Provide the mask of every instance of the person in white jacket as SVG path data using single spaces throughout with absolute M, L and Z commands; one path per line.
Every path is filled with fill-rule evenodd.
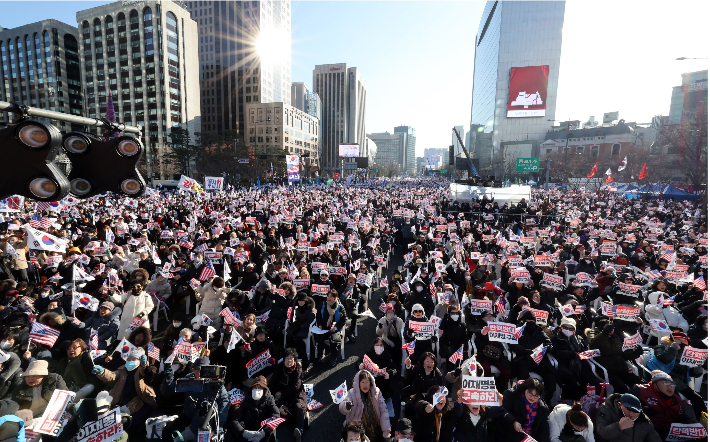
M 199 314 L 208 316 L 216 325 L 212 325 L 216 328 L 221 327 L 221 318 L 220 313 L 223 308 L 223 304 L 230 292 L 229 288 L 225 287 L 225 282 L 221 277 L 215 276 L 209 282 L 198 288 L 195 295 L 197 300 L 201 302 L 199 312 Z
M 119 338 L 123 334 L 128 335 L 127 332 L 134 318 L 140 316 L 147 320 L 142 326 L 150 329 L 149 318 L 149 313 L 154 309 L 155 305 L 150 294 L 142 290 L 146 287 L 148 280 L 148 272 L 143 269 L 136 269 L 131 275 L 128 291 L 120 295 L 115 295 L 111 297 L 112 302 L 123 304 L 118 333 Z
M 594 430 L 594 426 L 590 418 L 582 410 L 580 402 L 576 402 L 571 406 L 564 404 L 559 404 L 551 411 L 548 419 L 550 432 L 550 442 L 562 442 L 579 439 L 574 436 L 581 436 L 585 442 L 596 442 L 593 434 Z
M 646 320 L 654 319 L 667 321 L 666 322 L 671 330 L 680 328 L 684 332 L 688 332 L 689 325 L 687 321 L 678 310 L 670 306 L 663 307 L 658 305 L 658 301 L 661 295 L 668 297 L 667 293 L 658 291 L 648 294 L 648 300 L 649 304 L 644 307 Z M 654 331 L 652 327 L 651 336 L 658 337 L 658 332 Z

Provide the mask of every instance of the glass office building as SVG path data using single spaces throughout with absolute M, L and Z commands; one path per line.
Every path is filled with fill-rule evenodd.
M 488 1 L 484 9 L 475 40 L 475 54 L 469 144 L 474 158 L 479 159 L 482 173 L 489 169 L 493 173 L 501 160 L 500 143 L 530 139 L 541 141 L 552 123 L 547 119 L 555 119 L 555 110 L 560 61 L 565 2 L 555 1 Z M 533 85 L 515 92 L 514 97 L 519 93 L 531 102 L 518 102 L 510 98 L 511 84 L 511 71 L 532 66 L 544 75 L 546 86 L 542 92 L 542 98 L 535 101 L 536 94 L 540 92 L 540 88 Z M 511 105 L 515 110 L 518 103 L 521 111 L 518 116 L 512 116 Z M 542 109 L 528 111 L 529 107 Z M 521 77 L 520 70 L 516 82 Z

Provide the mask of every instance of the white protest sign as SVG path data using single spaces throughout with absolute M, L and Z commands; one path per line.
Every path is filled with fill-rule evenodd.
M 688 439 L 706 439 L 708 435 L 707 431 L 701 423 L 688 424 L 672 423 L 670 430 L 666 439 L 667 442 L 671 442 L 684 441 Z
M 564 278 L 553 274 L 545 273 L 541 282 L 541 286 L 544 287 L 549 288 L 556 291 L 560 291 L 564 289 Z
M 631 307 L 620 305 L 616 305 L 615 319 L 632 322 L 636 322 L 636 320 L 639 316 L 641 307 Z
M 205 187 L 206 190 L 222 190 L 224 182 L 224 178 L 222 177 L 210 177 L 206 176 L 204 179 Z
M 430 339 L 434 334 L 435 328 L 435 324 L 430 322 L 418 322 L 409 320 L 409 328 L 414 332 L 415 339 L 420 340 Z
M 495 385 L 495 381 L 493 377 L 478 377 L 463 375 L 462 384 L 463 393 L 462 402 L 468 404 L 477 405 L 496 406 L 500 405 Z
M 115 408 L 100 416 L 97 421 L 89 422 L 82 427 L 76 437 L 79 442 L 110 442 L 123 437 L 124 433 L 121 417 L 120 408 Z
M 474 299 L 470 301 L 470 307 L 472 315 L 481 315 L 487 312 L 493 312 L 493 300 L 482 300 Z
M 530 311 L 535 315 L 536 320 L 536 324 L 540 325 L 544 325 L 547 323 L 548 315 L 549 317 L 549 312 L 547 311 L 529 308 L 527 307 L 523 307 L 523 311 L 529 310 Z
M 55 436 L 59 435 L 65 423 L 63 422 L 64 412 L 69 403 L 73 402 L 76 393 L 70 391 L 60 390 L 54 390 L 49 402 L 41 418 L 34 426 L 34 430 L 40 433 Z
M 623 343 L 622 351 L 625 351 L 642 345 L 642 337 L 638 331 L 634 335 L 629 337 L 625 337 Z
M 641 288 L 641 286 L 637 285 L 621 283 L 618 284 L 619 292 L 617 292 L 621 295 L 633 297 L 638 297 L 638 293 Z
M 698 366 L 702 366 L 708 357 L 708 349 L 702 349 L 686 346 L 684 349 L 680 359 L 680 365 L 691 366 L 689 367 Z
M 263 369 L 269 366 L 269 361 L 271 357 L 270 351 L 267 349 L 248 362 L 246 366 L 248 373 L 248 377 L 251 378 L 257 373 Z
M 517 330 L 516 325 L 502 322 L 488 322 L 488 328 L 489 330 L 487 335 L 490 341 L 504 342 L 514 344 L 518 344 L 518 337 L 516 334 Z

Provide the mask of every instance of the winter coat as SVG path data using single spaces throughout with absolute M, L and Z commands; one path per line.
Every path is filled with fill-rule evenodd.
M 158 278 L 152 281 L 145 287 L 144 291 L 147 293 L 154 293 L 157 299 L 165 298 L 166 299 L 171 295 L 172 289 L 168 279 L 164 278 L 162 281 L 158 281 Z
M 281 329 L 283 328 L 287 318 L 287 313 L 289 308 L 295 306 L 295 298 L 292 294 L 289 298 L 276 293 L 272 293 L 273 302 L 269 316 L 265 326 L 269 329 Z
M 459 320 L 455 321 L 447 314 L 441 318 L 443 318 L 439 329 L 444 332 L 440 339 L 441 356 L 445 358 L 450 357 L 453 353 L 459 349 L 461 345 L 465 345 L 468 340 L 467 332 L 465 323 L 463 321 L 463 315 L 459 314 Z
M 299 407 L 305 410 L 307 403 L 307 396 L 302 381 L 302 366 L 300 362 L 296 361 L 292 370 L 288 371 L 282 361 L 276 366 L 269 382 L 269 390 L 275 394 L 281 392 L 279 404 L 289 407 L 295 403 Z
M 295 339 L 307 339 L 311 323 L 312 323 L 315 318 L 315 301 L 310 297 L 308 297 L 303 307 L 299 307 L 297 302 L 295 303 L 293 313 L 286 332 Z
M 632 427 L 622 431 L 618 423 L 624 416 L 619 404 L 620 393 L 614 393 L 601 405 L 597 413 L 596 424 L 596 430 L 601 442 L 661 442 L 662 440 L 656 431 L 647 416 L 642 412 Z
M 461 368 L 461 374 L 457 376 L 456 374 L 456 370 L 449 371 L 445 377 L 446 381 L 453 384 L 450 390 L 449 396 L 453 402 L 456 402 L 458 398 L 457 391 L 462 388 L 462 380 L 463 376 L 471 376 L 484 377 L 484 370 L 482 366 L 479 362 L 475 362 L 475 373 L 472 373 L 471 369 L 472 367 L 467 363 L 462 363 Z
M 20 409 L 29 409 L 32 403 L 33 397 L 33 388 L 27 385 L 23 377 L 17 377 L 12 387 L 12 400 L 17 403 Z M 53 373 L 49 373 L 49 375 L 44 377 L 41 384 L 41 396 L 48 404 L 54 391 L 55 390 L 67 390 L 67 387 L 63 379 L 59 374 Z M 42 413 L 39 413 L 35 418 L 40 417 Z
M 552 411 L 549 416 L 549 420 L 550 442 L 561 442 L 560 435 L 567 423 L 567 413 L 571 410 L 571 406 L 564 404 L 558 404 Z M 594 433 L 594 425 L 589 417 L 588 418 L 587 428 L 582 432 L 582 436 L 586 442 L 595 442 Z
M 405 306 L 406 309 L 411 312 L 412 308 L 415 304 L 421 304 L 424 308 L 425 314 L 428 318 L 433 314 L 435 309 L 435 305 L 428 287 L 429 286 L 425 286 L 423 292 L 416 292 L 414 283 L 411 285 L 412 289 L 410 294 L 407 298 Z
M 250 389 L 245 392 L 245 398 L 241 405 L 237 405 L 235 410 L 230 412 L 226 426 L 228 433 L 241 436 L 245 430 L 254 431 L 258 431 L 261 427 L 261 422 L 267 419 L 280 417 L 280 413 L 273 397 L 269 390 L 264 390 L 263 396 L 259 401 L 255 401 L 252 397 Z M 263 430 L 268 439 L 273 431 L 270 427 L 264 425 Z M 232 440 L 241 440 L 234 437 Z
M 54 321 L 57 326 L 55 327 L 60 333 L 55 344 L 51 349 L 52 354 L 58 359 L 64 355 L 64 351 L 68 346 L 71 341 L 79 338 L 83 338 L 84 334 L 84 330 L 72 322 L 67 320 L 65 315 L 53 311 L 42 314 L 39 318 L 39 322 L 43 324 L 48 325 L 50 319 Z
M 596 357 L 595 359 L 599 364 L 612 371 L 620 373 L 628 373 L 628 368 L 624 357 L 623 356 L 623 340 L 618 337 L 616 332 L 611 336 L 601 333 L 596 334 L 590 346 L 590 349 L 600 349 L 601 356 Z
M 377 336 L 381 337 L 386 344 L 391 347 L 395 347 L 395 342 L 391 340 L 392 335 L 390 334 L 393 328 L 394 329 L 395 335 L 401 338 L 402 334 L 402 330 L 404 326 L 404 321 L 397 316 L 396 315 L 391 322 L 387 320 L 386 316 L 379 319 L 376 329 Z
M 510 344 L 510 349 L 516 353 L 516 360 L 527 358 L 531 358 L 531 351 L 540 346 L 549 347 L 550 345 L 550 340 L 539 325 L 535 325 L 533 329 L 530 329 L 534 326 L 529 322 L 523 331 L 522 335 L 518 340 L 518 344 Z
M 116 303 L 123 304 L 118 330 L 118 336 L 122 336 L 126 333 L 134 318 L 143 313 L 146 320 L 143 326 L 150 329 L 149 317 L 148 316 L 155 306 L 151 296 L 143 290 L 138 296 L 134 296 L 130 291 L 117 296 L 117 295 L 112 296 L 112 301 Z
M 568 337 L 563 334 L 561 329 L 558 328 L 551 338 L 551 348 L 548 349 L 553 356 L 574 374 L 581 374 L 582 362 L 578 354 L 588 349 L 588 345 L 586 341 L 581 335 L 577 334 Z
M 456 421 L 453 442 L 482 442 L 495 441 L 496 430 L 491 426 L 489 431 L 489 427 L 493 418 L 502 416 L 504 412 L 501 407 L 487 407 L 485 411 L 481 410 L 481 418 L 475 426 L 470 418 L 470 414 L 466 409 L 466 405 L 459 404 L 455 401 L 452 414 Z
M 705 330 L 703 326 L 707 319 L 706 317 L 697 317 L 693 325 L 690 326 L 687 333 L 690 339 L 690 345 L 695 348 L 705 349 L 708 347 L 701 341 L 708 336 L 708 331 Z
M 135 392 L 142 402 L 149 405 L 153 409 L 157 409 L 156 395 L 154 390 L 149 384 L 154 368 L 144 366 L 140 366 L 131 373 L 129 373 L 125 366 L 121 366 L 115 371 L 105 369 L 97 375 L 100 380 L 107 383 L 114 382 L 110 395 L 112 399 L 111 407 L 122 405 L 122 398 L 125 386 L 130 374 L 132 374 L 132 380 L 135 384 Z M 135 410 L 130 410 L 133 412 L 137 411 L 140 407 Z M 148 380 L 145 379 L 148 375 Z
M 79 358 L 81 358 L 80 362 L 83 373 L 87 383 L 83 385 L 71 385 L 69 382 L 70 376 L 66 376 L 67 365 L 69 361 L 68 356 L 61 360 L 58 365 L 58 373 L 61 374 L 68 386 L 72 391 L 76 391 L 88 384 L 98 386 L 99 382 L 95 375 L 90 372 L 94 366 L 89 351 L 83 351 Z
M 213 320 L 217 319 L 220 313 L 223 308 L 223 304 L 230 292 L 230 289 L 223 287 L 218 289 L 214 288 L 210 282 L 197 289 L 195 296 L 197 300 L 201 302 L 199 313 L 209 316 Z
M 647 322 L 653 319 L 666 321 L 668 325 L 671 329 L 675 329 L 679 328 L 687 333 L 689 325 L 687 321 L 679 311 L 672 307 L 668 306 L 664 308 L 659 307 L 655 302 L 646 305 L 644 309 Z M 658 333 L 652 329 L 651 335 L 657 337 Z M 652 299 L 650 296 L 649 301 Z
M 119 326 L 122 309 L 118 307 L 116 307 L 105 316 L 101 317 L 98 311 L 92 313 L 92 314 L 89 318 L 84 320 L 83 325 L 86 330 L 86 334 L 85 339 L 90 339 L 91 329 L 97 330 L 99 345 L 99 350 L 104 350 L 112 343 L 116 336 Z
M 413 432 L 415 433 L 414 442 L 432 442 L 437 441 L 442 442 L 449 440 L 451 436 L 450 425 L 444 424 L 450 419 L 454 419 L 453 415 L 446 411 L 440 411 L 435 406 L 431 413 L 426 413 L 426 407 L 433 403 L 433 395 L 427 394 L 421 399 L 416 400 L 414 403 L 415 419 L 412 420 L 413 426 Z M 448 434 L 449 439 L 444 436 Z
M 346 317 L 345 310 L 342 305 L 338 301 L 336 311 L 333 318 L 333 322 L 334 323 L 330 324 L 335 326 L 335 333 L 339 333 L 343 331 L 347 319 Z M 316 321 L 317 326 L 323 330 L 330 329 L 327 326 L 327 322 L 329 318 L 329 314 L 327 308 L 326 302 L 323 302 L 320 309 L 316 314 Z
M 670 429 L 672 423 L 693 423 L 697 422 L 694 412 L 691 406 L 680 397 L 677 392 L 672 397 L 669 401 L 665 401 L 660 395 L 651 382 L 647 384 L 637 384 L 632 388 L 631 393 L 639 399 L 644 407 L 648 407 L 647 413 L 655 429 L 661 434 L 666 436 Z
M 408 381 L 407 394 L 411 396 L 414 395 L 422 396 L 427 393 L 430 388 L 435 385 L 445 385 L 442 375 L 439 369 L 435 367 L 428 376 L 421 363 L 415 364 L 413 363 L 410 368 L 406 368 L 407 375 L 406 377 Z
M 503 408 L 505 412 L 504 416 L 493 420 L 499 436 L 496 441 L 517 442 L 522 439 L 522 435 L 516 431 L 513 426 L 514 422 L 518 422 L 522 425 L 524 425 L 526 414 L 526 403 L 525 392 L 519 385 L 503 392 Z M 537 413 L 532 425 L 530 436 L 537 441 L 548 441 L 550 436 L 550 431 L 548 418 L 550 413 L 547 405 L 543 399 L 539 399 Z
M 397 368 L 389 352 L 384 351 L 378 356 L 373 348 L 370 348 L 365 354 L 375 364 L 381 369 L 385 369 L 389 375 L 389 379 L 387 379 L 383 376 L 375 376 L 376 386 L 378 387 L 385 399 L 392 397 L 393 393 L 392 385 L 392 381 L 397 373 Z
M 391 427 L 389 417 L 389 413 L 385 402 L 385 398 L 375 384 L 375 380 L 371 373 L 365 370 L 361 370 L 354 375 L 353 386 L 348 392 L 348 397 L 347 401 L 342 401 L 339 405 L 339 409 L 342 414 L 346 416 L 343 424 L 344 426 L 349 422 L 363 419 L 364 404 L 359 384 L 359 373 L 364 372 L 369 377 L 371 386 L 368 394 L 378 418 L 383 433 L 390 431 Z M 349 412 L 346 408 L 346 402 L 351 402 L 352 406 Z
M 21 377 L 22 371 L 20 368 L 21 362 L 18 355 L 13 352 L 7 352 L 9 359 L 2 364 L 2 368 L 0 371 L 0 398 L 5 398 L 8 392 L 10 392 L 12 385 Z

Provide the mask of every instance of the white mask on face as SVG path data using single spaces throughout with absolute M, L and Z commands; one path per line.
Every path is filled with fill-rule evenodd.
M 471 280 L 471 276 L 467 275 L 466 277 L 465 275 L 465 279 L 468 280 L 466 281 Z
M 388 313 L 387 315 L 387 319 L 391 321 L 392 320 L 393 320 L 395 315 L 392 313 Z
M 574 334 L 574 331 L 569 330 L 565 330 L 563 329 L 562 331 L 565 336 L 570 337 Z
M 445 294 L 445 295 L 449 296 L 449 297 L 453 295 L 454 294 L 450 291 L 446 291 Z
M 192 324 L 193 331 L 194 330 L 199 330 L 200 326 L 199 323 L 195 323 L 197 324 Z
M 257 401 L 261 399 L 263 395 L 263 390 L 259 388 L 260 389 L 253 389 L 252 392 L 252 398 Z
M 423 287 L 421 286 L 417 286 L 416 290 L 417 292 L 421 292 L 423 291 Z
M 460 314 L 453 314 L 452 313 L 451 318 L 454 321 L 458 321 L 460 316 L 458 315 Z
M 12 343 L 10 342 L 4 341 L 0 343 L 0 349 L 5 350 L 7 350 L 11 348 L 12 347 Z
M 398 442 L 414 442 L 411 439 L 407 438 L 402 438 L 401 440 L 400 438 Z
M 173 322 L 173 327 L 177 329 L 180 328 L 181 324 L 181 322 Z
M 375 352 L 377 355 L 381 355 L 384 351 L 384 347 L 382 346 L 375 346 L 374 348 Z

